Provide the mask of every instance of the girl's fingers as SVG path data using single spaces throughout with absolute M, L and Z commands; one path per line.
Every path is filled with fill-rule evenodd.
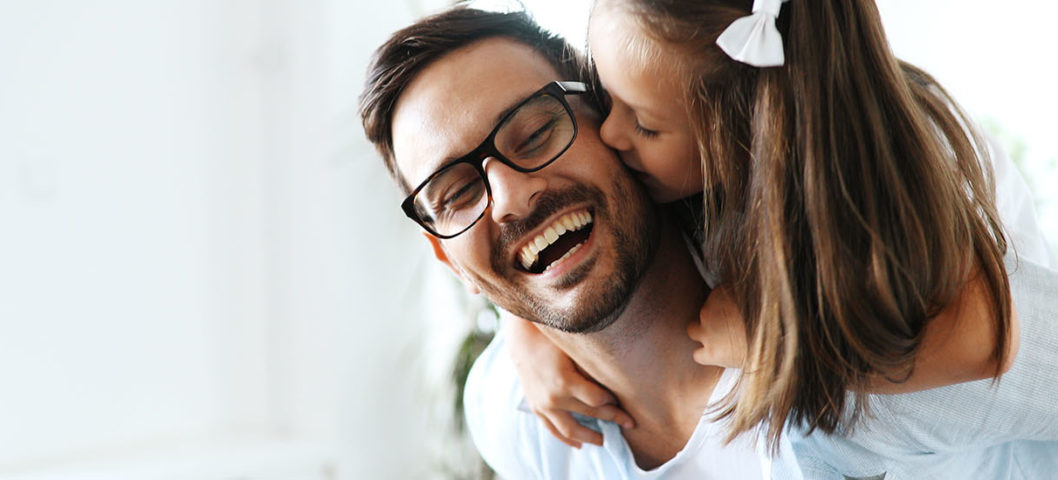
M 687 333 L 689 337 L 696 341 L 703 343 L 705 343 L 701 341 L 706 337 L 705 333 L 705 329 L 701 327 L 700 323 L 693 323 L 693 322 L 688 325 L 687 329 Z
M 615 405 L 604 405 L 600 407 L 592 407 L 577 401 L 571 401 L 560 408 L 535 410 L 536 414 L 548 429 L 557 439 L 574 448 L 580 448 L 585 443 L 601 446 L 604 440 L 600 433 L 578 422 L 571 412 L 616 423 L 624 428 L 635 428 L 635 423 L 633 418 Z
M 693 353 L 693 358 L 696 363 L 703 365 L 716 365 L 717 363 L 711 350 L 703 346 L 703 347 L 696 349 Z
M 574 399 L 562 405 L 560 410 L 564 412 L 574 412 L 578 414 L 616 423 L 625 428 L 634 428 L 635 424 L 634 420 L 631 416 L 615 405 L 609 404 L 596 407 L 587 405 Z
M 635 427 L 635 423 L 631 416 L 615 405 L 604 405 L 599 407 L 591 407 L 591 411 L 585 415 L 587 415 L 612 422 L 622 426 L 623 428 L 630 429 Z
M 602 445 L 603 439 L 601 434 L 581 424 L 571 415 L 565 412 L 558 412 L 548 416 L 555 429 L 560 435 L 555 435 L 561 440 L 564 438 L 569 440 L 568 444 L 572 442 L 577 444 L 576 448 L 580 448 L 580 443 L 588 443 L 600 446 Z
M 707 300 L 700 309 L 699 314 L 699 320 L 702 322 L 707 321 L 714 313 L 710 303 L 707 297 Z M 716 290 L 710 294 L 710 296 L 717 295 Z
M 572 398 L 588 406 L 598 407 L 603 405 L 615 403 L 616 400 L 611 393 L 594 382 L 582 376 L 578 376 L 575 380 L 570 382 L 566 385 Z
M 548 417 L 538 412 L 537 415 L 541 421 L 554 437 L 563 443 L 573 448 L 580 449 L 582 444 L 573 440 L 563 435 L 553 424 Z
M 582 380 L 570 385 L 570 390 L 575 401 L 565 405 L 566 409 L 585 415 L 616 423 L 625 428 L 634 428 L 635 423 L 631 416 L 615 405 L 617 400 L 609 391 L 592 381 L 582 378 Z

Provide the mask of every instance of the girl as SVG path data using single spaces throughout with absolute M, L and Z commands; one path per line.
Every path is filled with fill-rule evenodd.
M 701 238 L 704 261 L 721 284 L 702 309 L 702 324 L 689 332 L 705 346 L 694 357 L 703 363 L 745 367 L 739 395 L 722 412 L 731 419 L 732 436 L 766 425 L 768 440 L 776 442 L 787 424 L 841 434 L 866 407 L 869 392 L 898 393 L 997 376 L 1009 369 L 1018 349 L 1018 321 L 1014 314 L 1003 257 L 1006 247 L 984 165 L 990 165 L 989 154 L 963 113 L 929 75 L 891 56 L 874 3 L 867 0 L 809 2 L 757 2 L 750 17 L 749 1 L 676 1 L 601 0 L 595 7 L 590 30 L 591 51 L 613 106 L 601 132 L 661 203 L 703 192 Z M 572 444 L 602 440 L 574 423 L 567 410 L 632 425 L 604 390 L 577 375 L 576 368 L 523 321 L 511 321 L 513 352 L 529 402 L 555 434 Z

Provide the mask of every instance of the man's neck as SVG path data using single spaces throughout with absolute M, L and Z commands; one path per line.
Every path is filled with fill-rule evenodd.
M 691 322 L 697 322 L 700 308 L 707 296 L 707 287 L 696 269 L 683 239 L 670 219 L 665 219 L 655 260 L 649 266 L 621 316 L 603 331 L 589 334 L 568 334 L 549 329 L 541 329 L 557 345 L 567 352 L 586 373 L 613 392 L 625 410 L 637 420 L 637 428 L 623 432 L 641 467 L 652 468 L 669 459 L 680 450 L 693 432 L 722 370 L 693 363 L 692 354 L 697 344 L 687 336 L 686 327 Z

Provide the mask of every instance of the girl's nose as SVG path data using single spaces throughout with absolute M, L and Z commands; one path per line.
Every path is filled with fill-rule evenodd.
M 627 123 L 620 113 L 618 113 L 616 107 L 607 115 L 600 128 L 600 136 L 603 141 L 612 148 L 623 151 L 632 149 L 631 142 L 627 134 L 628 130 L 625 126 Z

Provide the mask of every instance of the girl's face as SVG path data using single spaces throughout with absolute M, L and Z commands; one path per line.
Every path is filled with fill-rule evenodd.
M 589 30 L 589 46 L 602 83 L 612 99 L 612 109 L 601 127 L 602 140 L 618 151 L 625 164 L 636 172 L 656 201 L 664 203 L 702 192 L 703 180 L 697 147 L 687 110 L 682 101 L 683 84 L 677 76 L 678 70 L 675 66 L 675 55 L 666 54 L 641 33 L 638 26 L 625 13 L 606 2 L 599 2 L 594 9 Z M 638 45 L 645 45 L 660 55 L 638 55 Z

